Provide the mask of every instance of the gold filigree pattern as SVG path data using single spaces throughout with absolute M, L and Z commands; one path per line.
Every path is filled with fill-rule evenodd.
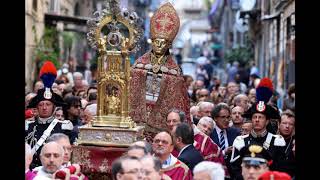
M 105 158 L 104 158 L 100 166 L 99 167 L 100 172 L 105 173 L 109 172 L 110 168 L 110 166 L 108 164 L 108 160 Z
M 82 148 L 74 148 L 73 155 L 73 160 L 72 158 L 73 163 L 77 163 L 78 164 L 83 165 L 84 169 L 84 171 L 90 170 L 90 169 L 94 167 L 92 163 L 91 164 L 90 155 L 90 151 Z

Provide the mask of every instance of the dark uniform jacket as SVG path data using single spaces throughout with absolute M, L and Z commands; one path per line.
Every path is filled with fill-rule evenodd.
M 239 180 L 243 180 L 243 178 L 241 172 L 241 167 L 242 159 L 240 156 L 240 151 L 243 147 L 248 146 L 252 144 L 255 144 L 263 146 L 270 154 L 272 158 L 272 163 L 269 167 L 271 170 L 282 171 L 284 170 L 283 164 L 285 160 L 285 146 L 286 144 L 284 139 L 282 136 L 273 134 L 268 132 L 262 137 L 258 137 L 252 133 L 251 133 L 247 135 L 239 136 L 234 140 L 233 147 L 233 151 L 231 156 L 230 165 L 231 170 L 230 168 L 231 175 L 234 179 Z
M 295 136 L 293 136 L 284 140 L 286 141 L 285 152 L 285 160 L 283 166 L 284 167 L 283 171 L 287 173 L 292 177 L 296 176 L 295 175 L 296 168 L 296 163 L 294 155 L 292 150 L 293 146 L 293 141 L 295 138 Z
M 26 135 L 25 140 L 33 149 L 33 147 L 41 137 L 46 129 L 48 128 L 50 124 L 54 119 L 53 115 L 52 117 L 48 118 L 45 122 L 41 122 L 38 118 L 33 122 L 29 123 L 26 127 Z M 53 129 L 50 134 L 50 135 L 56 133 L 63 133 L 70 137 L 71 131 L 73 127 L 71 122 L 67 120 L 63 121 L 58 121 L 58 122 Z M 41 162 L 39 158 L 39 155 L 43 146 L 44 145 L 42 145 L 33 156 L 33 160 L 30 166 L 30 169 L 33 169 L 34 167 L 41 166 Z

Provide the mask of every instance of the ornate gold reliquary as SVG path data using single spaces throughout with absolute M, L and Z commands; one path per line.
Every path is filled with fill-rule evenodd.
M 92 122 L 79 128 L 79 137 L 76 142 L 79 144 L 86 144 L 108 146 L 127 146 L 142 137 L 143 127 L 136 125 L 129 115 L 129 104 L 128 99 L 130 76 L 130 62 L 129 57 L 130 53 L 134 53 L 139 49 L 138 42 L 143 35 L 143 31 L 139 26 L 139 19 L 136 13 L 124 9 L 120 10 L 118 0 L 111 0 L 106 3 L 106 9 L 94 13 L 95 17 L 87 22 L 89 30 L 87 37 L 89 45 L 98 51 L 98 77 L 97 84 L 98 90 L 97 109 L 97 113 Z

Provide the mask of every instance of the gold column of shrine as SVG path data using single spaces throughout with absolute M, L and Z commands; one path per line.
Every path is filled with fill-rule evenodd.
M 143 127 L 135 124 L 129 116 L 129 104 L 128 99 L 130 76 L 130 66 L 129 53 L 135 53 L 139 47 L 137 45 L 139 40 L 143 34 L 143 30 L 137 26 L 138 17 L 135 12 L 130 12 L 126 10 L 120 10 L 117 0 L 110 0 L 106 9 L 93 13 L 97 17 L 88 21 L 89 31 L 87 35 L 88 42 L 92 48 L 97 49 L 98 55 L 98 75 L 97 84 L 98 88 L 97 113 L 92 123 L 79 127 L 79 137 L 76 144 L 82 144 L 108 146 L 127 146 L 136 141 L 143 138 Z

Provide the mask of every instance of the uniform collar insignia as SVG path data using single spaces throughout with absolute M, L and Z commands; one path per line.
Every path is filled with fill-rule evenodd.
M 54 117 L 52 116 L 51 116 L 47 118 L 40 118 L 39 116 L 38 121 L 39 124 L 44 124 L 51 123 L 53 121 Z
M 266 130 L 260 134 L 257 134 L 253 129 L 250 134 L 255 138 L 259 137 L 263 137 L 267 135 L 268 131 L 267 133 L 267 130 Z

